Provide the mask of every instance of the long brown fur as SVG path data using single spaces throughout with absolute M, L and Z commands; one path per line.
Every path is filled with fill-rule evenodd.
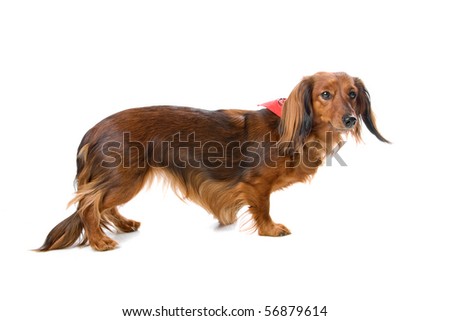
M 389 142 L 377 131 L 368 92 L 360 79 L 351 77 L 344 73 L 321 73 L 303 79 L 294 89 L 286 100 L 281 118 L 265 108 L 258 111 L 236 110 L 209 111 L 185 107 L 161 106 L 129 109 L 110 116 L 100 122 L 87 132 L 80 143 L 77 156 L 76 195 L 70 204 L 77 204 L 77 211 L 52 229 L 39 251 L 45 251 L 69 247 L 77 243 L 81 245 L 88 244 L 94 249 L 102 251 L 114 248 L 119 244 L 105 234 L 104 229 L 112 227 L 119 231 L 130 232 L 137 230 L 141 223 L 122 217 L 116 207 L 128 202 L 157 175 L 163 177 L 179 196 L 199 204 L 216 217 L 222 225 L 235 223 L 237 212 L 244 206 L 248 206 L 258 233 L 265 236 L 283 236 L 291 233 L 284 225 L 273 222 L 269 213 L 271 192 L 296 183 L 310 180 L 326 156 L 342 145 L 345 135 L 352 134 L 358 142 L 361 138 L 361 120 L 380 141 Z

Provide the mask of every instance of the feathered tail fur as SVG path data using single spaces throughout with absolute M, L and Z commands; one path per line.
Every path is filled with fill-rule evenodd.
M 74 245 L 81 237 L 83 238 L 79 244 L 82 245 L 86 244 L 87 240 L 83 233 L 83 225 L 80 217 L 76 211 L 72 215 L 65 219 L 53 228 L 49 233 L 44 243 L 37 251 L 46 251 L 65 248 Z

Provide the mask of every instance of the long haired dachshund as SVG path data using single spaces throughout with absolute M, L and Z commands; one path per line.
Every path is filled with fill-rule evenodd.
M 185 107 L 161 106 L 129 109 L 110 116 L 100 122 L 87 132 L 80 143 L 77 154 L 76 195 L 69 205 L 76 204 L 77 210 L 51 230 L 42 246 L 37 250 L 44 251 L 65 248 L 76 244 L 83 245 L 88 244 L 96 250 L 102 251 L 114 249 L 119 244 L 106 235 L 104 230 L 113 227 L 118 231 L 129 232 L 136 231 L 141 223 L 122 217 L 117 207 L 128 202 L 157 175 L 162 176 L 180 197 L 190 200 L 200 205 L 213 215 L 223 225 L 234 223 L 238 212 L 245 205 L 252 217 L 253 226 L 262 236 L 283 236 L 291 233 L 284 225 L 273 222 L 270 216 L 270 196 L 272 192 L 296 183 L 310 180 L 327 156 L 333 153 L 342 145 L 347 134 L 353 135 L 357 141 L 361 141 L 361 121 L 381 142 L 389 142 L 378 132 L 372 111 L 369 93 L 361 80 L 342 73 L 330 73 L 320 72 L 302 79 L 286 100 L 278 100 L 280 115 L 274 108 L 264 108 L 258 111 L 238 110 L 226 110 L 210 111 Z

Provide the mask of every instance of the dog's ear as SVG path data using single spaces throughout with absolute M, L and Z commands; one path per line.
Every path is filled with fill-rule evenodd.
M 376 126 L 376 120 L 371 108 L 371 102 L 369 93 L 361 79 L 357 78 L 354 78 L 354 82 L 356 87 L 358 88 L 358 92 L 355 111 L 357 116 L 360 120 L 362 119 L 364 123 L 371 133 L 377 137 L 381 141 L 387 143 L 391 143 L 381 135 L 378 130 Z M 358 123 L 354 131 L 356 140 L 359 141 L 361 140 L 361 133 L 360 135 L 361 128 L 358 121 Z
M 280 134 L 279 145 L 284 155 L 291 154 L 296 151 L 301 147 L 305 140 L 312 130 L 313 120 L 312 95 L 313 83 L 312 77 L 305 77 L 293 90 L 284 103 L 279 129 Z

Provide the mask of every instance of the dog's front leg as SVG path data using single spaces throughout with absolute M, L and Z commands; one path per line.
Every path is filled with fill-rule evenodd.
M 270 193 L 260 193 L 256 192 L 248 201 L 249 205 L 249 211 L 252 215 L 257 229 L 259 234 L 263 236 L 284 236 L 292 233 L 284 225 L 273 222 L 270 216 Z

